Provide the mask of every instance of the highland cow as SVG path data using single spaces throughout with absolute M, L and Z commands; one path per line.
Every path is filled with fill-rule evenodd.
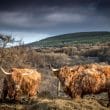
M 9 98 L 9 100 L 18 100 L 19 102 L 20 98 L 20 97 L 25 96 L 29 97 L 27 98 L 31 98 L 36 95 L 37 95 L 37 94 L 39 87 L 41 79 L 41 77 L 40 72 L 39 74 L 36 70 L 32 69 L 26 69 L 12 68 L 10 72 L 10 73 L 5 72 L 3 68 L 1 68 L 2 72 L 6 74 L 5 75 L 3 82 L 3 88 L 2 92 L 1 99 L 4 100 L 7 98 Z
M 70 67 L 68 67 L 66 66 L 59 69 L 52 69 L 52 70 L 57 77 L 58 77 L 63 87 L 65 93 L 69 95 L 72 98 L 83 98 L 84 95 L 89 94 L 96 94 L 104 92 L 107 92 L 108 94 L 109 100 L 108 107 L 110 104 L 110 65 L 106 65 L 92 64 L 88 64 L 86 65 L 81 65 Z

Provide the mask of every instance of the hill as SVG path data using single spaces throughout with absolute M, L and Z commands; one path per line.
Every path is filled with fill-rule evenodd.
M 34 42 L 28 45 L 39 47 L 49 47 L 58 46 L 62 46 L 66 45 L 66 46 L 70 45 L 79 44 L 91 44 L 102 43 L 109 42 L 110 40 L 110 32 L 106 32 L 102 31 L 104 32 L 84 32 L 72 33 L 61 35 L 60 35 L 49 37 L 45 39 L 43 39 L 37 42 Z

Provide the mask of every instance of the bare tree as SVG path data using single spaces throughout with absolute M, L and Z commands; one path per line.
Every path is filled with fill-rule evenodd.
M 14 38 L 11 37 L 13 36 L 5 35 L 0 34 L 0 45 L 3 49 L 4 48 L 6 47 L 8 43 L 12 43 L 16 41 L 15 40 Z

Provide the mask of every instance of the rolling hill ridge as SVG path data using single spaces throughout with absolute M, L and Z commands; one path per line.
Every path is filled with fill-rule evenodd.
M 43 39 L 39 41 L 34 42 L 27 45 L 29 45 L 39 47 L 54 47 L 58 46 L 57 47 L 66 45 L 66 46 L 70 45 L 81 44 L 90 44 L 101 43 L 110 42 L 110 32 L 107 32 L 103 31 L 101 32 L 84 32 L 72 33 L 60 35 L 50 37 Z

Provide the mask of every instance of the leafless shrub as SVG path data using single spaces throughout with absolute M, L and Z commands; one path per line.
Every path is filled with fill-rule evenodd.
M 5 49 L 1 48 L 0 51 L 0 64 L 7 68 L 15 66 L 18 67 L 45 67 L 50 64 L 52 64 L 58 66 L 64 65 L 68 64 L 70 59 L 69 59 L 68 55 L 67 55 L 63 53 L 52 53 L 54 52 L 47 53 L 41 52 L 37 52 L 33 49 L 31 49 L 23 47 L 15 47 L 11 48 L 3 48 Z

